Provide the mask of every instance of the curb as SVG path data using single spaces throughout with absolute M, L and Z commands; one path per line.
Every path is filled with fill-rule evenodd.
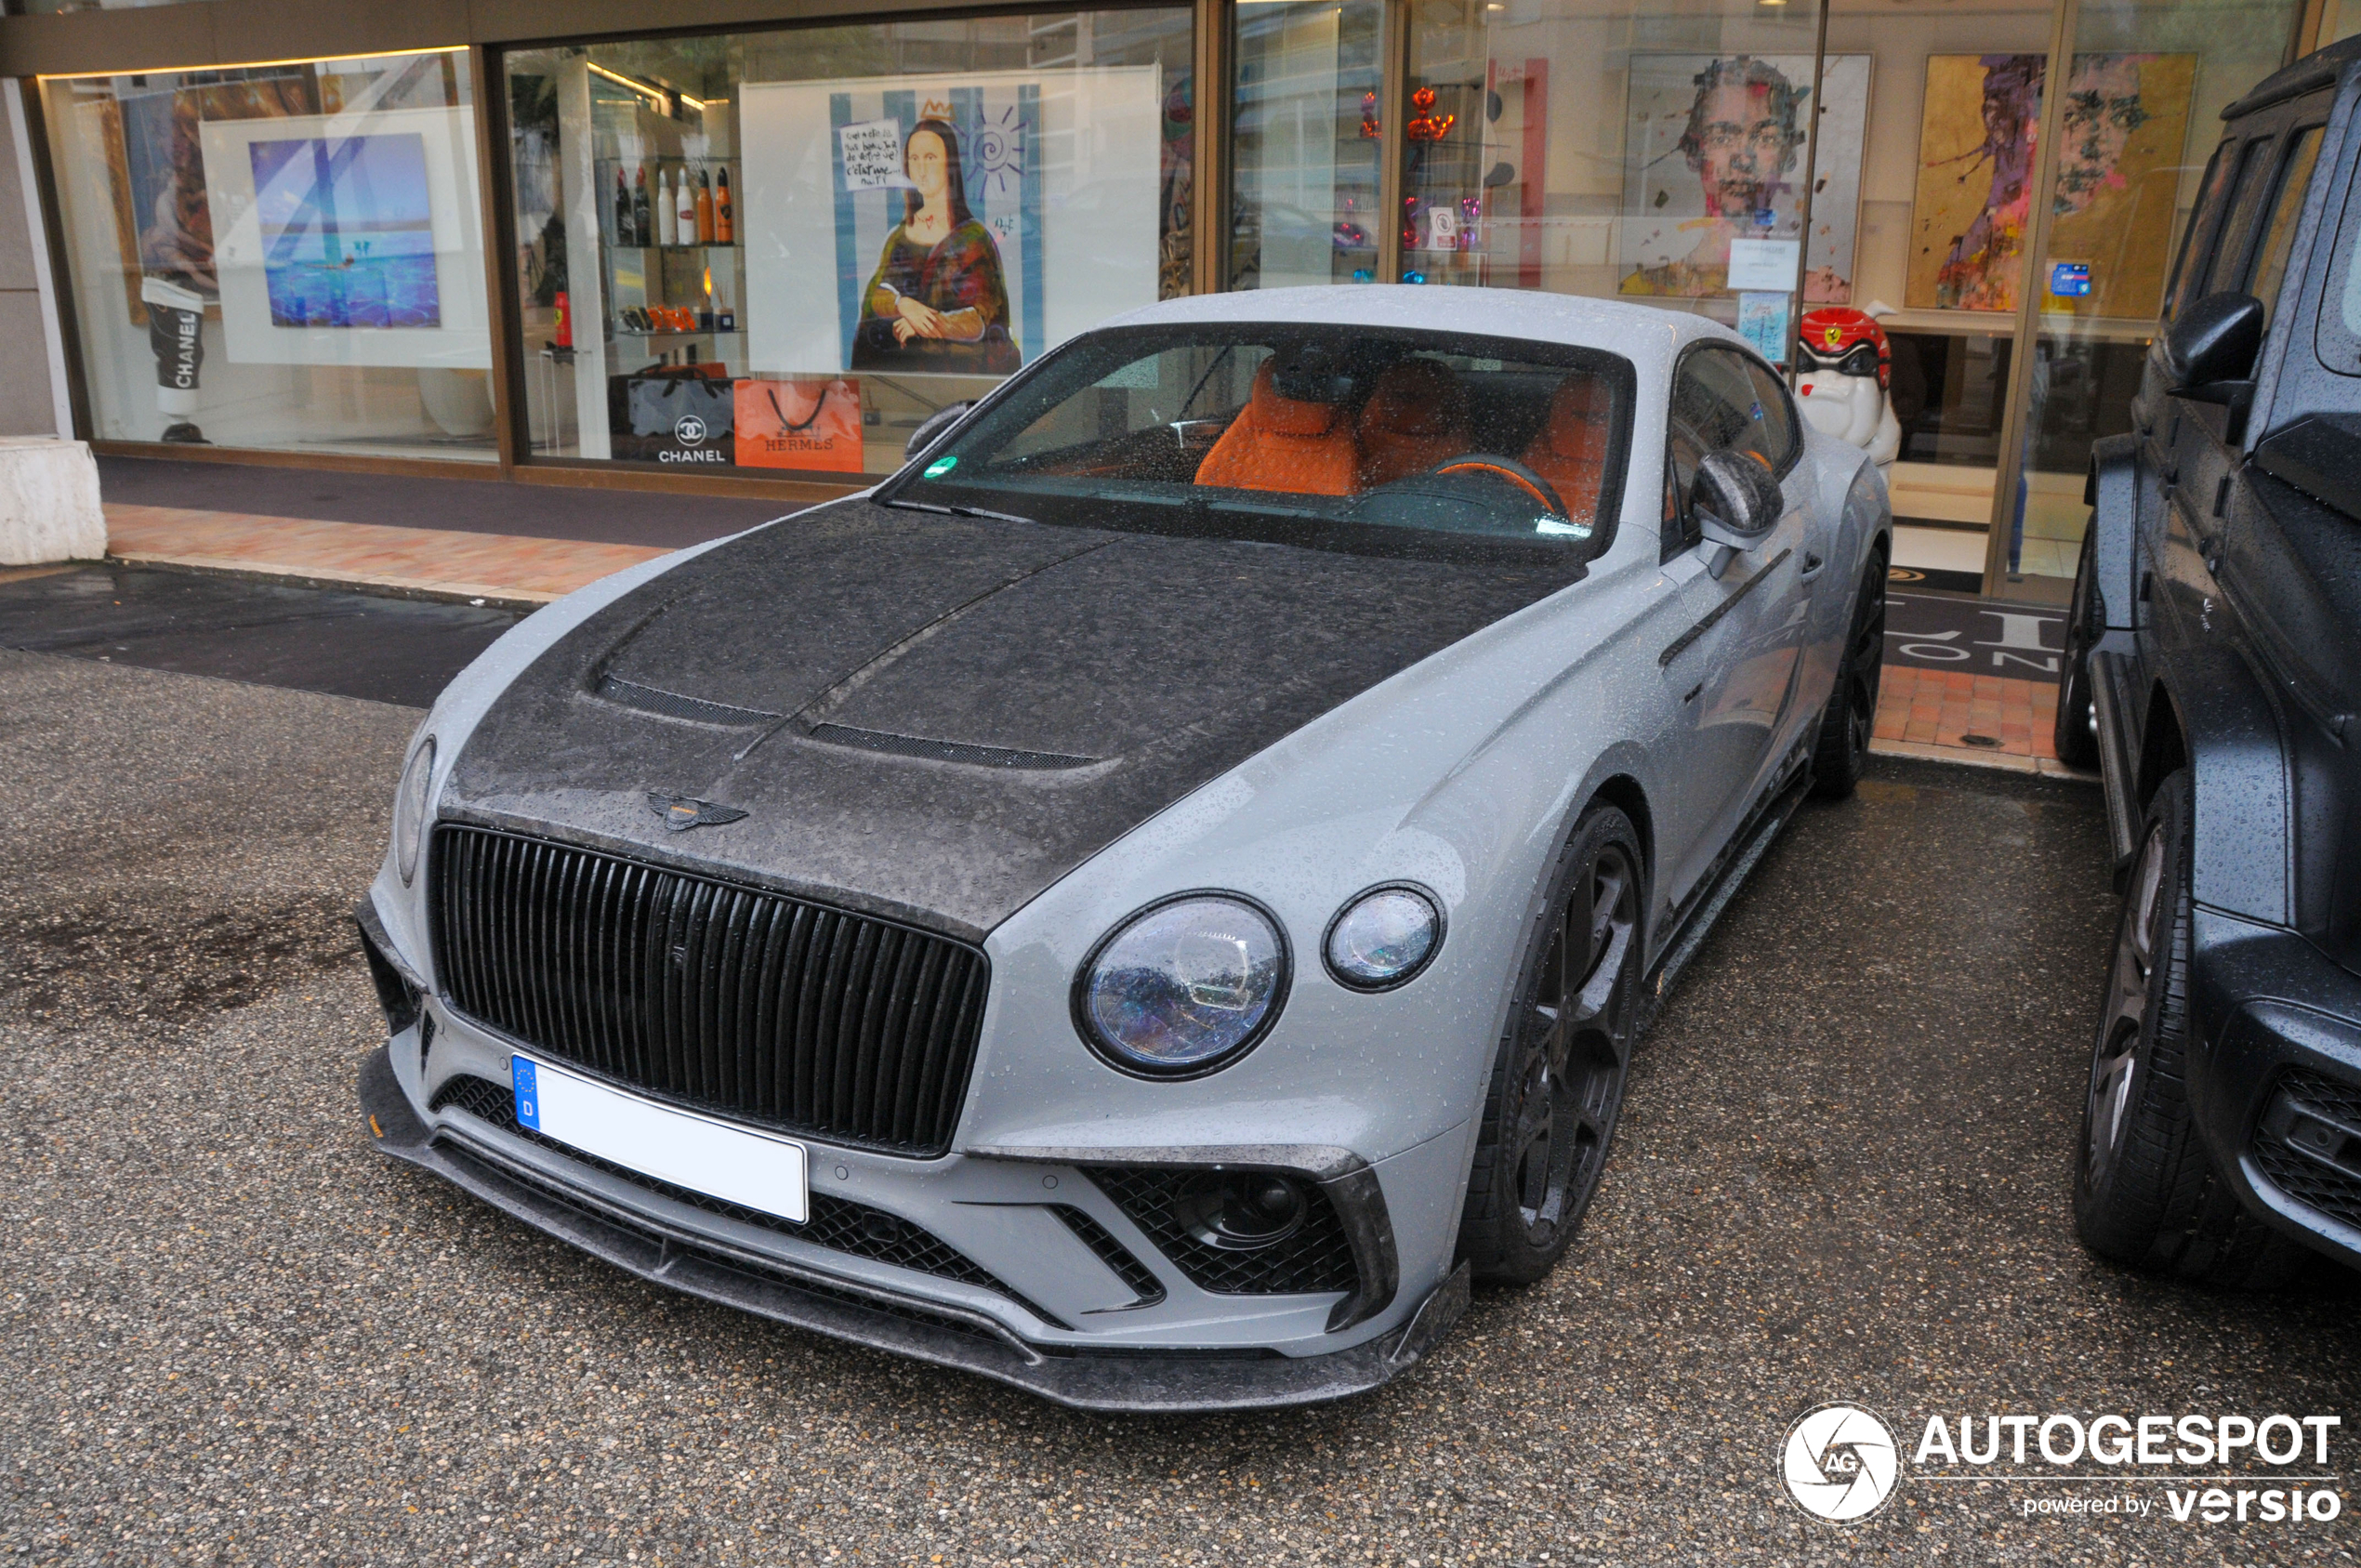
M 361 593 L 376 597 L 532 612 L 562 596 L 497 586 L 379 577 L 319 569 L 281 567 L 213 558 L 110 552 L 105 560 L 123 565 L 154 566 L 284 586 Z
M 1976 748 L 1917 742 L 1873 739 L 1868 749 L 1871 755 L 1930 761 L 2019 772 L 2095 784 L 2101 781 L 2099 773 L 2072 768 L 2053 758 Z

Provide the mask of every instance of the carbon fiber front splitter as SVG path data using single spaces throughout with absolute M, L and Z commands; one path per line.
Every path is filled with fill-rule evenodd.
M 1108 1412 L 1180 1412 L 1271 1408 L 1332 1402 L 1382 1386 L 1421 1359 L 1455 1324 L 1469 1303 L 1469 1275 L 1463 1265 L 1428 1298 L 1403 1328 L 1351 1349 L 1315 1357 L 1176 1351 L 1079 1352 L 1028 1342 L 984 1315 L 730 1251 L 508 1165 L 486 1148 L 433 1131 L 415 1116 L 382 1047 L 366 1058 L 360 1075 L 360 1100 L 381 1153 L 434 1172 L 504 1212 L 651 1282 L 820 1334 L 995 1379 L 1070 1407 Z

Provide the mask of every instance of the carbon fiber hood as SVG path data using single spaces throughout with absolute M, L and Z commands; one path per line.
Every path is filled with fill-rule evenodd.
M 1035 894 L 1129 828 L 1305 723 L 1420 659 L 1565 585 L 1560 570 L 1365 558 L 1282 546 L 930 516 L 857 500 L 803 513 L 710 550 L 617 600 L 557 642 L 497 699 L 468 739 L 443 789 L 442 814 L 625 850 L 978 939 Z M 651 793 L 714 802 L 745 816 L 674 833 L 649 802 Z

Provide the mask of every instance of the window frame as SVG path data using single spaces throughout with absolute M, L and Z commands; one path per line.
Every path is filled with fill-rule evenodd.
M 2162 322 L 2175 321 L 2185 301 L 2181 295 L 2183 284 L 2209 270 L 2212 242 L 2230 188 L 2225 157 L 2237 143 L 2234 136 L 2220 141 L 2209 157 L 2198 186 L 2199 197 L 2183 234 L 2163 296 Z M 2223 184 L 2215 186 L 2216 174 L 2223 175 Z
M 1783 481 L 1800 463 L 1809 443 L 1800 415 L 1781 375 L 1746 344 L 1708 337 L 1696 339 L 1684 347 L 1677 358 L 1667 384 L 1668 400 L 1665 432 L 1664 485 L 1674 505 L 1661 524 L 1660 562 L 1701 543 L 1703 536 L 1695 520 L 1688 490 L 1678 482 L 1673 457 L 1673 410 L 1678 401 L 1677 387 L 1695 358 L 1708 353 L 1729 353 L 1746 368 L 1749 382 L 1758 385 L 1757 401 L 1761 401 L 1761 387 L 1774 387 L 1787 413 L 1789 445 L 1783 460 L 1772 468 L 1774 478 Z

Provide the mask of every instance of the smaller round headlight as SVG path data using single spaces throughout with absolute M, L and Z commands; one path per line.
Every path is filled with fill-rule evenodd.
M 1346 986 L 1361 990 L 1383 990 L 1405 983 L 1423 968 L 1440 945 L 1444 922 L 1437 903 L 1423 890 L 1400 884 L 1370 889 L 1347 903 L 1331 924 L 1324 944 L 1326 960 L 1334 977 Z
M 1233 896 L 1206 894 L 1181 897 L 1147 909 L 1113 933 L 1085 965 L 1078 980 L 1075 1008 L 1084 1035 L 1115 1067 L 1162 1076 L 1186 1076 L 1212 1070 L 1241 1054 L 1260 1037 L 1276 1016 L 1286 987 L 1287 949 L 1276 923 L 1258 907 Z
M 437 746 L 433 738 L 429 737 L 415 749 L 406 766 L 398 787 L 394 828 L 394 848 L 397 871 L 405 886 L 412 882 L 415 876 L 425 825 L 430 807 L 429 795 Z

